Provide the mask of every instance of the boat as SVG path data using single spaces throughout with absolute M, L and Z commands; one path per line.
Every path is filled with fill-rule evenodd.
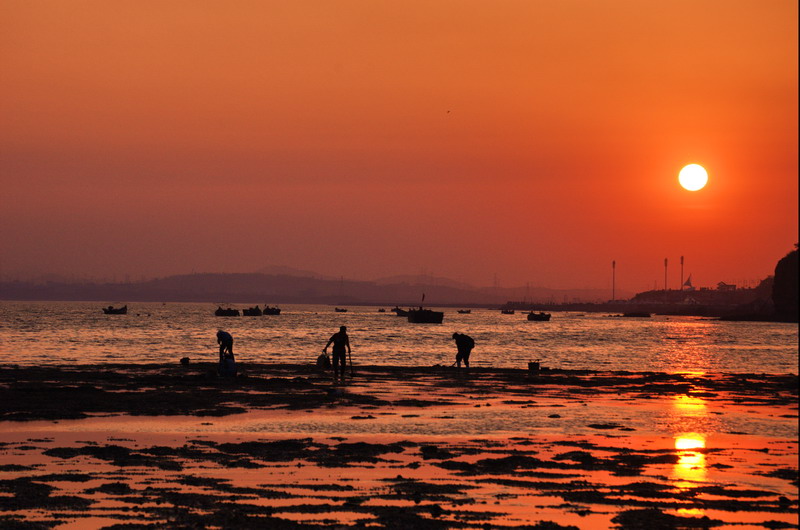
M 113 306 L 108 306 L 107 308 L 103 308 L 103 313 L 109 315 L 127 315 L 127 305 L 118 308 L 114 308 Z
M 396 316 L 406 316 L 408 315 L 408 311 L 402 309 L 397 306 L 390 310 L 396 314 Z
M 215 312 L 215 316 L 229 317 L 234 316 L 240 316 L 240 312 L 236 309 L 230 308 L 223 309 L 222 307 L 218 307 Z
M 383 308 L 379 308 L 378 311 L 380 313 L 384 313 L 387 311 Z
M 341 308 L 335 307 L 335 312 L 342 313 L 349 311 L 345 308 Z
M 413 323 L 442 323 L 444 315 L 444 313 L 427 309 L 420 308 L 418 309 L 410 309 L 407 313 L 408 322 Z
M 651 313 L 647 312 L 626 312 L 628 313 L 623 313 L 622 317 L 635 318 L 649 318 L 651 317 Z
M 515 314 L 515 310 L 513 309 L 503 309 L 502 311 L 501 309 L 501 314 L 507 315 L 511 315 Z
M 251 308 L 247 308 L 242 310 L 242 315 L 245 316 L 262 316 L 263 314 L 262 310 L 260 309 L 258 305 L 256 306 Z
M 536 313 L 532 311 L 527 315 L 527 321 L 549 321 L 551 317 L 551 314 L 542 312 Z
M 281 311 L 282 310 L 278 307 L 272 307 L 265 305 L 265 307 L 262 311 L 263 315 L 280 315 Z
M 466 309 L 462 310 L 458 310 L 457 312 L 460 314 L 470 314 L 471 312 L 471 310 L 469 309 Z

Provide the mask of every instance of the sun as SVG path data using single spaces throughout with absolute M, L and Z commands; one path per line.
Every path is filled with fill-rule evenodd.
M 689 164 L 682 168 L 679 174 L 679 181 L 682 187 L 690 191 L 697 191 L 703 188 L 706 184 L 708 180 L 708 175 L 705 169 L 701 165 L 695 164 Z

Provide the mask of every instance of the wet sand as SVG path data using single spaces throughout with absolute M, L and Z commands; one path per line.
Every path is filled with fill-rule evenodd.
M 217 379 L 210 364 L 0 367 L 0 528 L 144 528 L 148 527 L 293 528 L 337 527 L 445 528 L 798 528 L 797 436 L 797 377 L 753 374 L 676 374 L 615 372 L 492 370 L 483 369 L 356 367 L 354 376 L 337 385 L 311 365 L 248 365 L 236 380 Z

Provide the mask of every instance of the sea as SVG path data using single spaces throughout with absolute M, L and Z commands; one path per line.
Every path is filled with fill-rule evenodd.
M 455 361 L 454 332 L 469 334 L 477 343 L 470 359 L 473 366 L 526 369 L 531 360 L 551 369 L 677 372 L 722 372 L 779 374 L 798 373 L 798 324 L 762 322 L 726 322 L 707 318 L 654 315 L 650 318 L 623 318 L 601 313 L 554 312 L 549 322 L 528 321 L 524 312 L 508 315 L 489 309 L 472 309 L 470 314 L 457 313 L 457 308 L 437 308 L 445 313 L 443 324 L 413 324 L 389 310 L 380 313 L 375 306 L 347 306 L 347 312 L 335 312 L 333 306 L 311 305 L 281 305 L 281 315 L 254 317 L 218 317 L 213 314 L 217 306 L 206 303 L 130 303 L 127 315 L 104 315 L 102 302 L 40 302 L 0 301 L 0 365 L 45 365 L 131 363 L 176 363 L 185 356 L 193 362 L 213 362 L 218 359 L 217 330 L 224 329 L 233 335 L 237 363 L 313 363 L 332 334 L 347 325 L 354 365 L 449 366 Z

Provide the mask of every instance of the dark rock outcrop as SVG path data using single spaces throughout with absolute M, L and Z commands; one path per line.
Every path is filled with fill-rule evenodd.
M 799 287 L 798 280 L 800 273 L 798 265 L 798 250 L 794 249 L 777 263 L 775 270 L 774 280 L 772 294 L 772 298 L 775 311 L 775 316 L 777 320 L 789 322 L 798 322 L 798 309 L 799 305 L 798 296 L 798 291 Z

